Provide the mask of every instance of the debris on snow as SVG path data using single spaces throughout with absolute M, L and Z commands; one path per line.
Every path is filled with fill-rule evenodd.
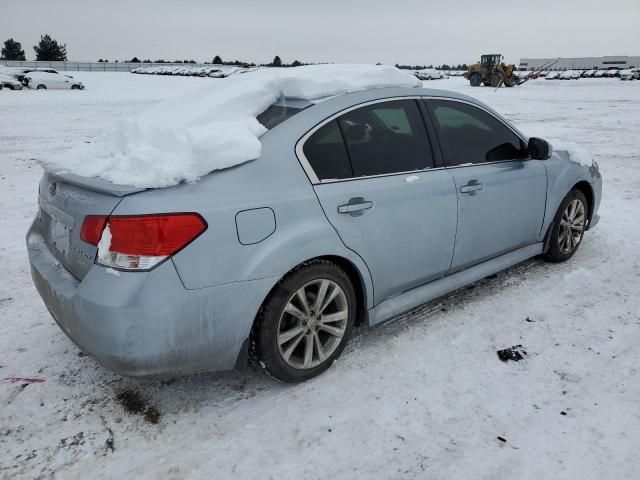
M 498 356 L 501 361 L 506 362 L 510 360 L 513 361 L 518 361 L 523 360 L 527 353 L 523 348 L 522 345 L 517 345 L 502 350 L 498 350 L 497 353 Z
M 24 383 L 28 384 L 35 383 L 41 383 L 45 382 L 45 379 L 36 378 L 18 377 L 5 377 L 4 380 L 5 381 L 9 383 Z
M 114 436 L 112 429 L 108 427 L 106 427 L 108 432 L 108 436 L 106 440 L 105 441 L 105 449 L 107 449 L 111 452 L 113 453 L 115 451 Z
M 120 404 L 122 405 L 126 412 L 133 414 L 141 414 L 147 422 L 154 424 L 160 423 L 159 422 L 161 415 L 160 411 L 156 407 L 148 405 L 147 401 L 143 398 L 141 394 L 135 391 L 127 389 L 120 392 L 116 397 Z

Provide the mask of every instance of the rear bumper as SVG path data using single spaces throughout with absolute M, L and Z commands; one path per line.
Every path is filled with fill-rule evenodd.
M 94 264 L 81 282 L 77 280 L 54 257 L 40 233 L 36 221 L 27 234 L 27 245 L 33 280 L 40 295 L 56 322 L 69 338 L 83 351 L 92 355 L 108 370 L 128 377 L 154 377 L 179 375 L 205 371 L 233 369 L 260 305 L 273 284 L 273 278 L 231 283 L 203 289 L 189 290 L 184 288 L 171 261 L 166 262 L 150 272 L 113 272 Z

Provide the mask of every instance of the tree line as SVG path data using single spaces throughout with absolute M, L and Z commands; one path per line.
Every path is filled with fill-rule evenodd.
M 39 43 L 33 46 L 36 56 L 36 61 L 66 61 L 67 57 L 66 44 L 62 44 L 46 34 L 41 36 Z M 26 61 L 25 53 L 20 42 L 15 41 L 12 37 L 4 41 L 4 46 L 1 51 L 0 60 L 15 60 Z M 406 65 L 396 64 L 395 66 L 400 69 L 420 70 L 427 68 L 433 68 L 441 70 L 467 70 L 468 66 L 465 64 L 451 65 L 445 64 L 435 67 L 431 65 L 426 66 L 422 65 Z M 236 59 L 229 61 L 224 61 L 219 55 L 215 55 L 210 62 L 204 64 L 225 65 L 251 67 L 256 66 L 256 63 L 243 61 Z M 140 60 L 136 55 L 129 60 L 124 60 L 124 62 L 135 63 L 164 63 L 193 64 L 197 63 L 194 59 L 166 61 L 162 59 L 153 60 L 149 59 Z M 276 55 L 273 60 L 269 63 L 258 65 L 269 67 L 294 67 L 311 64 L 295 60 L 290 63 L 283 62 L 280 56 Z M 98 63 L 109 62 L 109 60 L 100 58 Z M 117 59 L 114 63 L 118 63 Z
M 36 61 L 66 61 L 67 57 L 66 44 L 61 44 L 46 33 L 40 37 L 40 41 L 33 48 L 36 54 Z M 1 51 L 0 59 L 5 60 L 26 60 L 25 52 L 20 42 L 15 41 L 12 37 L 5 41 Z

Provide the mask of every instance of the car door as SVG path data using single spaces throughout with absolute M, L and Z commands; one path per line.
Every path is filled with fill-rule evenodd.
M 48 75 L 49 75 L 53 82 L 55 82 L 55 88 L 62 89 L 68 89 L 70 88 L 70 84 L 71 82 L 69 78 L 64 75 L 60 74 L 49 73 Z
M 446 274 L 451 264 L 456 226 L 456 192 L 452 177 L 442 168 L 434 168 L 433 149 L 425 128 L 422 109 L 417 98 L 371 102 L 351 109 L 326 121 L 304 137 L 298 145 L 298 156 L 310 175 L 318 198 L 327 217 L 346 246 L 358 254 L 368 266 L 373 279 L 375 303 Z
M 458 198 L 458 226 L 451 272 L 460 270 L 518 248 L 538 241 L 545 211 L 547 182 L 546 169 L 542 161 L 529 159 L 525 142 L 516 132 L 487 110 L 463 101 L 440 99 L 429 99 L 427 103 L 436 128 L 445 159 L 447 170 L 454 177 Z

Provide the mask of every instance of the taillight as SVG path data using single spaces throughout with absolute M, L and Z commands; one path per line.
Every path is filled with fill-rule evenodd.
M 93 245 L 98 245 L 107 221 L 107 216 L 95 216 L 86 216 L 82 225 L 80 236 L 81 240 Z
M 81 232 L 81 239 L 99 247 L 96 262 L 101 265 L 126 270 L 148 270 L 179 251 L 185 247 L 206 230 L 207 224 L 201 216 L 195 213 L 179 213 L 177 214 L 141 215 L 137 216 L 111 216 L 107 217 L 95 216 L 85 217 Z M 100 229 L 100 236 L 95 235 Z M 103 220 L 101 225 L 99 219 Z

